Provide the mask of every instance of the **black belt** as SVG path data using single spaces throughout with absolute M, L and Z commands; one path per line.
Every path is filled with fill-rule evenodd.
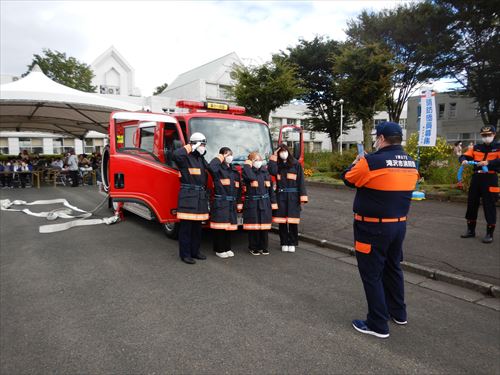
M 245 196 L 246 199 L 253 200 L 260 200 L 269 198 L 269 194 L 265 194 L 263 195 L 259 195 Z
M 232 196 L 224 195 L 214 195 L 214 199 L 218 200 L 235 201 L 236 201 L 236 197 Z
M 297 188 L 282 188 L 278 189 L 278 192 L 280 193 L 284 192 L 282 193 L 298 193 L 299 191 L 299 189 Z
M 202 191 L 206 190 L 204 186 L 189 184 L 181 184 L 181 189 L 190 190 Z

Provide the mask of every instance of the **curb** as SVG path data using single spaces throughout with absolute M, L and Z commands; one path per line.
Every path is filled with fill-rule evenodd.
M 405 261 L 401 262 L 403 270 L 424 276 L 430 279 L 444 282 L 461 287 L 477 291 L 485 295 L 497 298 L 500 298 L 500 286 L 495 285 L 484 282 L 459 275 Z M 351 256 L 355 256 L 355 251 L 353 247 L 323 239 L 319 239 L 305 234 L 299 233 L 299 239 L 305 242 L 313 244 L 317 246 L 334 250 L 347 254 Z M 274 233 L 279 233 L 278 228 L 272 227 L 271 231 Z

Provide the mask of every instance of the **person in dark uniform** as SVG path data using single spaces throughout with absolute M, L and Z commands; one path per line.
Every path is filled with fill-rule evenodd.
M 465 238 L 475 237 L 475 231 L 479 205 L 482 197 L 484 213 L 487 223 L 486 234 L 482 241 L 484 243 L 489 243 L 493 242 L 493 235 L 496 224 L 496 204 L 500 190 L 498 183 L 498 174 L 500 171 L 500 143 L 495 141 L 496 129 L 494 126 L 488 125 L 482 127 L 480 132 L 483 143 L 475 145 L 467 150 L 458 160 L 463 164 L 467 164 L 468 161 L 474 161 L 478 163 L 474 167 L 474 173 L 472 176 L 468 194 L 468 198 L 467 209 L 465 217 L 467 221 L 467 231 L 460 237 Z
M 245 183 L 246 191 L 243 214 L 243 229 L 249 231 L 249 250 L 252 255 L 268 255 L 268 233 L 272 225 L 272 210 L 277 209 L 276 198 L 273 188 L 270 174 L 263 165 L 262 157 L 256 152 L 251 152 L 244 164 L 242 176 Z
M 237 211 L 241 195 L 240 178 L 239 172 L 231 165 L 233 158 L 233 154 L 230 148 L 224 147 L 219 150 L 219 155 L 212 160 L 209 165 L 209 169 L 214 183 L 214 200 L 211 206 L 210 225 L 214 238 L 214 250 L 217 256 L 221 258 L 233 257 L 234 253 L 231 248 L 231 231 L 235 231 L 238 229 L 237 216 Z
M 277 178 L 277 194 L 278 210 L 273 213 L 273 222 L 279 224 L 279 229 L 281 248 L 283 252 L 295 252 L 295 247 L 298 246 L 298 225 L 300 221 L 301 204 L 308 202 L 308 197 L 306 192 L 304 175 L 302 167 L 298 161 L 291 155 L 287 146 L 283 144 L 281 144 L 275 154 L 270 157 L 268 168 L 269 173 Z
M 363 284 L 368 305 L 368 312 L 366 320 L 352 320 L 353 328 L 360 332 L 382 338 L 389 337 L 388 321 L 391 317 L 395 323 L 401 325 L 407 324 L 407 315 L 404 297 L 404 280 L 400 262 L 403 256 L 402 246 L 406 231 L 406 221 L 411 201 L 412 194 L 418 178 L 415 162 L 405 153 L 401 145 L 402 137 L 402 130 L 398 123 L 384 122 L 376 126 L 375 152 L 365 156 L 359 155 L 353 163 L 342 175 L 344 183 L 348 186 L 357 188 L 353 206 L 354 216 L 354 239 L 358 268 Z
M 202 221 L 209 220 L 208 205 L 208 197 L 206 189 L 208 170 L 207 172 L 208 165 L 203 156 L 206 152 L 206 140 L 204 135 L 200 133 L 193 133 L 190 138 L 190 144 L 174 151 L 173 157 L 180 171 L 181 185 L 178 200 L 177 218 L 180 219 L 179 228 L 179 254 L 182 261 L 188 264 L 196 264 L 195 259 L 203 260 L 207 257 L 200 252 L 202 229 Z

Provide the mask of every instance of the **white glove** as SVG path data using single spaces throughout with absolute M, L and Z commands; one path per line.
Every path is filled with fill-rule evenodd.
M 201 142 L 197 142 L 196 144 L 192 146 L 192 152 L 193 152 L 202 144 Z

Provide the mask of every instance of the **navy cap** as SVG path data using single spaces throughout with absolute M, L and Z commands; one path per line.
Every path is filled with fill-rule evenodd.
M 481 126 L 480 134 L 496 133 L 496 129 L 495 126 L 491 125 L 487 125 L 482 127 Z
M 382 135 L 385 137 L 393 136 L 397 136 L 397 135 L 401 136 L 403 135 L 401 126 L 397 123 L 391 122 L 382 122 L 376 126 L 376 134 L 377 136 Z

